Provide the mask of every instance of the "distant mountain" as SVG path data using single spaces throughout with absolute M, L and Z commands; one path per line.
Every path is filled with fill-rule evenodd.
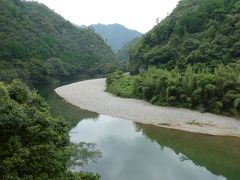
M 96 24 L 89 26 L 91 27 L 98 33 L 111 48 L 115 53 L 125 45 L 125 44 L 142 35 L 142 33 L 138 32 L 139 31 L 129 29 L 119 24 L 111 24 L 107 25 L 101 24 Z

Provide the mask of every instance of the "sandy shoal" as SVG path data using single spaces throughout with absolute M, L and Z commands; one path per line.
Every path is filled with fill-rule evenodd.
M 59 87 L 60 88 L 54 89 L 56 93 L 68 102 L 83 109 L 99 113 L 100 114 L 110 115 L 110 116 L 123 118 L 146 124 L 151 124 L 169 128 L 192 132 L 199 133 L 214 135 L 231 136 L 235 136 L 240 137 L 240 120 L 233 118 L 222 116 L 217 115 L 209 113 L 202 113 L 186 109 L 168 107 L 164 107 L 156 106 L 141 100 L 121 98 L 122 97 L 116 97 L 106 92 L 105 93 L 106 78 L 101 78 L 103 79 L 98 79 L 83 81 Z

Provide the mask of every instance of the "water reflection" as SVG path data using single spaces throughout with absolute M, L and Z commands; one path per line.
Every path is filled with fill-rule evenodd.
M 79 142 L 79 141 L 94 142 L 103 153 L 103 157 L 98 164 L 93 164 L 85 168 L 87 170 L 100 173 L 103 179 L 126 180 L 145 179 L 150 180 L 161 179 L 165 180 L 178 179 L 190 180 L 201 179 L 219 179 L 240 180 L 240 138 L 228 137 L 223 137 L 209 136 L 189 133 L 162 128 L 150 125 L 144 125 L 125 120 L 99 115 L 96 113 L 82 110 L 65 102 L 52 91 L 45 89 L 41 93 L 47 100 L 50 105 L 52 113 L 56 115 L 63 115 L 74 129 L 72 129 L 71 137 L 72 141 Z
M 111 116 L 100 115 L 99 117 L 92 119 L 86 119 L 80 122 L 71 132 L 71 141 L 76 142 L 84 141 L 89 142 L 96 143 L 98 148 L 103 152 L 103 156 L 97 164 L 92 164 L 82 169 L 76 168 L 76 170 L 83 170 L 97 172 L 101 175 L 103 180 L 119 180 L 137 179 L 140 180 L 160 180 L 158 179 L 169 180 L 199 180 L 219 180 L 226 179 L 228 174 L 220 173 L 217 172 L 208 167 L 206 168 L 204 162 L 200 162 L 194 156 L 199 153 L 204 152 L 204 146 L 201 150 L 197 149 L 201 146 L 196 146 L 194 142 L 200 139 L 193 137 L 199 135 L 191 135 L 187 133 L 183 141 L 188 141 L 187 144 L 194 144 L 191 146 L 187 146 L 185 151 L 185 143 L 174 139 L 179 137 L 182 132 L 164 129 L 152 126 L 137 124 L 127 120 L 110 117 Z M 209 151 L 198 157 L 202 158 L 204 155 L 204 159 L 211 158 L 212 154 L 210 157 L 206 156 Z M 207 136 L 210 140 L 213 137 Z M 214 146 L 213 144 L 209 144 L 210 146 Z M 236 166 L 239 164 L 231 164 Z M 239 154 L 236 157 L 240 158 Z M 223 160 L 221 163 L 225 163 Z
M 83 110 L 79 109 L 79 108 L 68 103 L 61 98 L 52 90 L 48 88 L 43 88 L 38 92 L 42 95 L 41 96 L 45 98 L 47 102 L 50 106 L 50 110 L 53 115 L 60 116 L 64 117 L 67 121 L 70 127 L 75 127 L 78 123 L 79 121 L 83 119 L 91 118 L 93 119 L 98 117 L 98 114 L 96 113 Z
M 232 137 L 211 136 L 191 133 L 174 130 L 163 128 L 158 127 L 150 125 L 137 124 L 138 129 L 142 131 L 144 135 L 161 145 L 173 149 L 176 154 L 184 154 L 188 158 L 192 160 L 196 165 L 206 167 L 210 171 L 215 174 L 224 176 L 230 180 L 240 180 L 240 138 Z

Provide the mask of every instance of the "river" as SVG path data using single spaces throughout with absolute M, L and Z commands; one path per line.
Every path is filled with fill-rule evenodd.
M 72 129 L 70 132 L 71 141 L 76 143 L 83 141 L 95 143 L 97 147 L 103 154 L 102 158 L 97 163 L 93 163 L 83 168 L 77 167 L 76 171 L 81 170 L 95 172 L 99 173 L 103 180 L 176 180 L 223 180 L 227 179 L 232 180 L 240 180 L 240 138 L 213 136 L 189 133 L 176 130 L 167 129 L 150 125 L 146 125 L 122 119 L 82 110 L 71 105 L 65 102 L 53 92 L 46 92 L 42 94 L 47 100 L 51 107 L 52 113 L 64 116 L 70 122 L 72 122 Z

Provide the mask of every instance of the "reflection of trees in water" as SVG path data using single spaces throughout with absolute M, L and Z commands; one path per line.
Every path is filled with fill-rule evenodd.
M 197 165 L 206 167 L 210 171 L 215 174 L 224 176 L 230 180 L 238 180 L 240 176 L 240 138 L 230 137 L 211 136 L 199 134 L 196 134 L 169 129 L 159 127 L 151 125 L 147 125 L 136 123 L 135 124 L 136 129 L 139 133 L 141 131 L 147 137 L 153 141 L 157 142 L 161 148 L 165 147 L 163 146 L 171 148 L 175 153 L 179 155 L 179 160 L 185 160 L 190 159 Z
M 92 119 L 97 119 L 99 115 L 96 113 L 88 111 L 82 110 L 79 108 L 70 104 L 65 101 L 60 97 L 52 90 L 47 89 L 49 88 L 45 88 L 42 90 L 40 90 L 41 95 L 45 98 L 47 102 L 50 106 L 51 113 L 58 116 L 62 116 L 67 120 L 69 124 L 72 128 L 76 126 L 80 120 L 91 118 Z

